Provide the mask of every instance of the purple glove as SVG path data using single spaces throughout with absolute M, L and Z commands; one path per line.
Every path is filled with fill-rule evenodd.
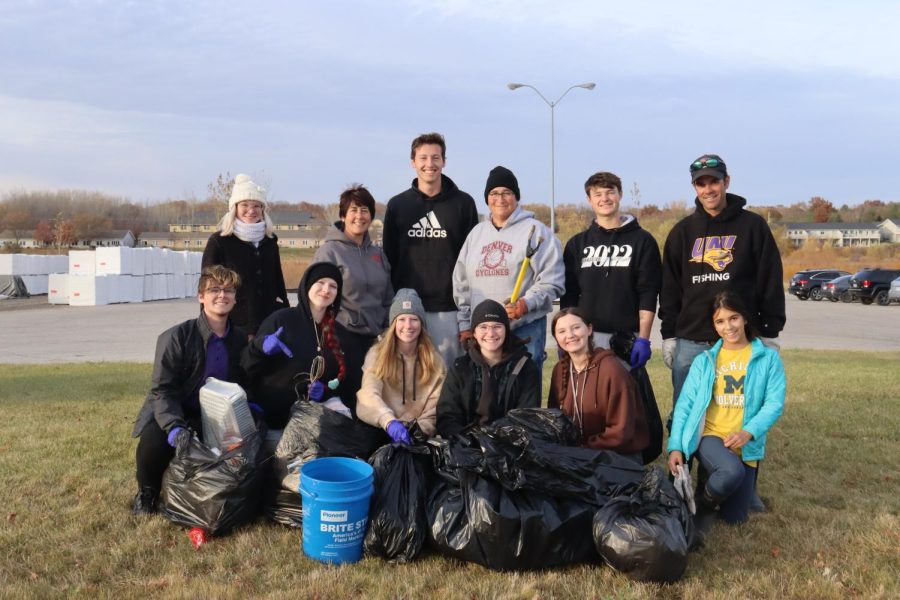
M 282 326 L 277 329 L 274 333 L 268 335 L 263 339 L 262 350 L 265 354 L 270 356 L 282 352 L 291 359 L 293 356 L 293 352 L 280 340 L 280 336 L 285 328 Z
M 309 400 L 317 402 L 321 402 L 324 396 L 325 386 L 321 381 L 317 380 L 309 384 L 307 396 Z
M 169 445 L 173 448 L 177 449 L 187 445 L 191 438 L 191 433 L 188 429 L 178 426 L 176 426 L 170 430 L 167 439 Z
M 385 431 L 394 443 L 402 443 L 408 445 L 412 444 L 406 427 L 403 423 L 395 419 L 388 424 Z
M 255 403 L 249 401 L 248 405 L 249 409 L 253 412 L 258 414 L 263 416 L 264 412 L 263 408 L 259 405 Z
M 651 356 L 651 344 L 649 339 L 640 337 L 637 337 L 634 342 L 630 357 L 630 364 L 633 370 L 634 369 L 644 366 Z

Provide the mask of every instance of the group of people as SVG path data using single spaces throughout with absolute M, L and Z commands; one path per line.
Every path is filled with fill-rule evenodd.
M 622 180 L 610 172 L 595 173 L 583 185 L 596 219 L 563 247 L 553 232 L 520 205 L 521 194 L 515 174 L 501 165 L 490 170 L 483 193 L 489 216 L 480 223 L 474 200 L 445 175 L 446 145 L 442 135 L 432 132 L 413 139 L 409 158 L 416 175 L 410 188 L 388 201 L 381 248 L 373 243 L 368 231 L 375 215 L 375 200 L 366 188 L 355 184 L 340 195 L 339 217 L 298 284 L 297 306 L 290 307 L 264 190 L 243 174 L 236 177 L 228 211 L 206 248 L 198 291 L 200 316 L 164 332 L 158 340 L 152 386 L 135 426 L 138 493 L 133 504 L 135 513 L 154 512 L 164 471 L 176 448 L 199 429 L 199 389 L 209 376 L 239 383 L 247 390 L 251 411 L 266 424 L 268 450 L 274 450 L 295 401 L 313 401 L 382 429 L 394 443 L 410 443 L 409 426 L 415 422 L 425 435 L 446 437 L 499 418 L 515 407 L 541 407 L 547 321 L 557 297 L 561 304 L 550 325 L 560 359 L 553 368 L 546 406 L 563 410 L 577 427 L 585 446 L 612 451 L 640 462 L 649 441 L 646 414 L 631 370 L 642 368 L 651 357 L 650 333 L 659 301 L 664 361 L 672 370 L 674 397 L 668 448 L 672 474 L 696 455 L 702 467 L 699 502 L 703 518 L 744 522 L 756 494 L 758 463 L 765 455 L 765 434 L 782 412 L 785 384 L 776 340 L 785 322 L 781 259 L 773 237 L 764 219 L 745 209 L 745 199 L 727 192 L 731 180 L 721 156 L 705 155 L 690 164 L 696 210 L 671 229 L 661 257 L 655 238 L 632 215 L 621 213 Z M 619 357 L 610 347 L 610 338 L 619 331 L 634 338 L 629 356 Z

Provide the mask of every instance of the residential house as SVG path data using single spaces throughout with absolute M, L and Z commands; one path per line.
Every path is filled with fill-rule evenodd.
M 865 247 L 874 246 L 884 243 L 900 243 L 900 224 L 890 219 L 879 222 L 843 223 L 830 222 L 824 223 L 786 223 L 786 235 L 794 247 L 799 247 L 811 240 L 821 241 L 833 247 Z

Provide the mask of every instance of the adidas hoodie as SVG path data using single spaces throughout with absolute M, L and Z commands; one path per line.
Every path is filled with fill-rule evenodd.
M 661 260 L 658 246 L 653 236 L 641 227 L 634 215 L 621 215 L 619 228 L 605 229 L 593 221 L 588 229 L 572 237 L 566 244 L 563 257 L 565 268 L 565 292 L 560 301 L 561 309 L 576 306 L 586 313 L 590 323 L 597 332 L 613 333 L 617 331 L 639 332 L 639 310 L 654 312 L 661 284 Z
M 514 329 L 543 317 L 553 309 L 552 302 L 564 292 L 564 274 L 561 243 L 548 227 L 535 218 L 533 213 L 520 207 L 514 211 L 505 225 L 498 230 L 488 218 L 472 230 L 459 254 L 453 273 L 454 298 L 459 309 L 458 318 L 460 331 L 470 329 L 472 309 L 487 298 L 502 303 L 510 298 L 525 254 L 531 227 L 535 227 L 531 245 L 537 244 L 538 237 L 544 239 L 529 264 L 519 296 L 524 298 L 529 310 L 523 318 L 512 322 L 510 326 Z
M 786 322 L 782 262 L 775 240 L 767 223 L 761 216 L 744 209 L 747 200 L 734 194 L 726 194 L 726 209 L 715 217 L 710 216 L 697 199 L 695 212 L 677 223 L 667 236 L 663 256 L 663 276 L 659 314 L 662 337 L 666 339 L 676 337 L 698 342 L 715 342 L 718 338 L 712 323 L 711 305 L 716 292 L 731 289 L 742 298 L 751 316 L 752 324 L 762 337 L 777 337 Z
M 393 289 L 411 288 L 416 290 L 421 298 L 426 312 L 456 311 L 451 276 L 458 255 L 469 233 L 479 220 L 477 209 L 472 196 L 458 189 L 449 177 L 442 175 L 441 193 L 429 198 L 418 190 L 417 179 L 413 180 L 411 188 L 391 198 L 386 209 L 383 233 L 383 248 L 391 267 Z

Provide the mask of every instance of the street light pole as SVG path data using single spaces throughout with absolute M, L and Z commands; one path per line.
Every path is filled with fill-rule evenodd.
M 552 232 L 556 234 L 555 217 L 555 107 L 572 89 L 579 88 L 590 90 L 594 89 L 595 83 L 591 82 L 571 86 L 553 102 L 549 101 L 537 88 L 529 84 L 515 83 L 507 83 L 508 89 L 513 90 L 521 88 L 530 88 L 550 107 L 551 117 L 551 198 L 550 228 Z

